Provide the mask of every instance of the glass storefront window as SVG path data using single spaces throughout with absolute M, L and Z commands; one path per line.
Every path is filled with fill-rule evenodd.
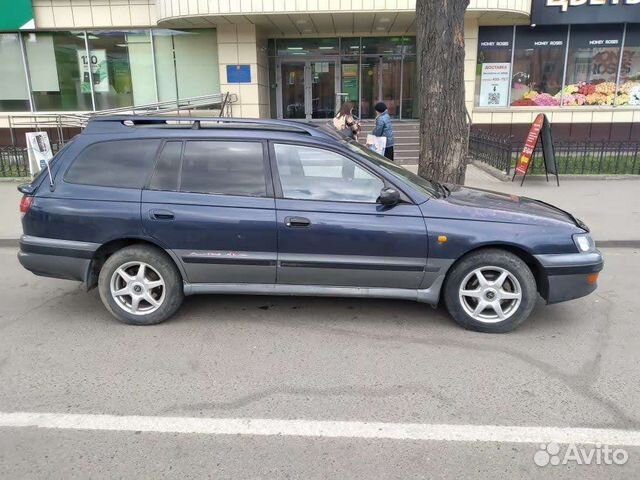
M 276 44 L 277 56 L 310 56 L 337 55 L 339 52 L 339 43 L 337 38 L 300 38 L 296 39 L 277 39 Z
M 348 100 L 354 104 L 354 114 L 364 119 L 375 118 L 374 104 L 381 101 L 386 103 L 391 116 L 397 118 L 416 118 L 418 106 L 415 37 L 396 36 L 392 37 L 355 37 L 312 39 L 269 39 L 269 52 L 274 60 L 270 63 L 276 70 L 270 92 L 278 97 L 275 102 L 279 110 L 272 108 L 273 114 L 287 118 L 322 118 L 333 110 L 328 102 L 333 102 L 337 108 Z M 305 73 L 295 68 L 296 63 L 306 63 L 309 70 L 306 81 L 309 92 L 295 80 Z M 318 76 L 316 66 L 329 64 L 329 71 Z
M 359 61 L 357 57 L 353 58 L 343 58 L 341 62 L 341 90 L 342 96 L 340 104 L 347 102 L 352 102 L 354 106 L 354 114 L 359 117 L 360 116 L 359 107 Z
M 415 37 L 362 37 L 362 54 L 369 54 L 400 55 L 403 54 L 415 54 Z
M 214 94 L 220 92 L 216 35 L 215 30 L 205 29 L 195 30 L 153 30 L 153 36 L 155 52 L 156 73 L 159 101 L 169 101 L 178 98 L 184 98 Z
M 622 39 L 623 29 L 622 25 L 598 25 L 598 29 L 590 25 L 576 25 L 571 28 L 569 51 L 568 55 L 563 105 L 613 105 L 616 88 L 616 82 Z
M 15 33 L 8 33 L 6 34 L 0 34 L 0 66 L 2 66 L 2 87 L 0 90 L 0 111 L 30 111 L 29 94 L 21 51 L 19 34 Z
M 560 104 L 560 92 L 562 88 L 563 71 L 567 34 L 567 26 L 553 27 L 538 26 L 534 28 L 523 26 L 517 26 L 516 33 L 513 73 L 511 80 L 511 106 L 548 106 Z
M 340 42 L 341 44 L 341 51 L 342 55 L 348 55 L 346 56 L 355 55 L 359 55 L 361 47 L 360 37 L 354 37 L 350 38 L 342 38 Z
M 402 95 L 402 119 L 419 119 L 419 99 L 419 82 L 416 56 L 407 56 L 403 58 Z
M 96 109 L 100 110 L 153 103 L 156 99 L 151 43 L 149 31 L 106 31 L 102 32 L 87 32 L 90 52 L 90 58 Z M 84 71 L 88 71 L 87 64 Z
M 616 101 L 618 105 L 640 106 L 640 24 L 628 24 L 626 34 L 618 86 L 618 95 Z
M 35 111 L 63 111 L 74 110 L 83 111 L 92 110 L 91 91 L 91 85 L 88 71 L 84 67 L 85 62 L 89 61 L 85 46 L 85 32 L 61 32 L 41 33 L 23 33 L 34 104 Z
M 476 79 L 475 104 L 481 107 L 507 107 L 511 80 L 511 63 L 513 32 L 513 27 L 484 27 L 479 30 L 479 45 L 476 70 Z

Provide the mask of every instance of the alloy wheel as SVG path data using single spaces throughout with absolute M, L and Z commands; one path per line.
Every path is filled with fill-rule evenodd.
M 135 315 L 145 315 L 156 311 L 163 303 L 165 296 L 165 281 L 156 269 L 144 262 L 133 261 L 125 263 L 115 270 L 110 280 L 110 290 L 112 297 L 123 310 Z
M 459 300 L 465 312 L 475 320 L 486 323 L 495 323 L 504 321 L 516 313 L 522 301 L 522 290 L 520 284 L 515 275 L 503 268 L 495 266 L 484 266 L 476 269 L 467 274 L 459 286 Z

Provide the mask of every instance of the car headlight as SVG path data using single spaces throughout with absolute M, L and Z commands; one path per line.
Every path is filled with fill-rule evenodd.
M 583 234 L 574 234 L 573 237 L 574 242 L 580 252 L 589 252 L 595 250 L 595 243 L 593 239 L 590 234 L 587 233 Z

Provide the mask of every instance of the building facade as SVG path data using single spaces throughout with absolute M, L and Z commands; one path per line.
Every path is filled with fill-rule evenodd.
M 415 0 L 15 0 L 0 7 L 0 118 L 0 127 L 6 127 L 7 116 L 94 111 L 225 92 L 235 93 L 237 100 L 231 107 L 233 116 L 270 118 L 321 119 L 332 116 L 340 102 L 352 100 L 361 119 L 373 118 L 373 104 L 384 100 L 392 116 L 402 121 L 418 118 L 418 92 L 415 38 Z M 540 111 L 547 113 L 559 135 L 573 138 L 596 137 L 625 139 L 640 135 L 640 0 L 620 0 L 615 2 L 562 0 L 471 0 L 465 19 L 465 101 L 475 128 L 519 135 Z

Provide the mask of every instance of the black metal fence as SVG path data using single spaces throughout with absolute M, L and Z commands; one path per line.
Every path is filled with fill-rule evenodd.
M 469 155 L 472 159 L 481 161 L 499 170 L 509 173 L 511 168 L 512 148 L 512 141 L 510 137 L 498 135 L 480 131 L 471 131 L 469 139 Z
M 605 141 L 582 140 L 578 141 L 555 141 L 554 146 L 559 174 L 569 174 L 588 175 L 592 174 L 611 175 L 629 174 L 640 175 L 640 141 Z M 510 175 L 523 148 L 524 139 L 520 139 L 483 132 L 472 132 L 470 136 L 469 151 L 471 158 L 484 162 Z M 533 162 L 530 173 L 544 173 L 544 165 L 540 145 L 533 154 Z
M 22 146 L 14 146 L 0 146 L 0 177 L 29 177 L 30 175 L 28 152 L 26 147 Z M 51 145 L 53 154 L 57 153 L 59 146 L 56 142 Z

